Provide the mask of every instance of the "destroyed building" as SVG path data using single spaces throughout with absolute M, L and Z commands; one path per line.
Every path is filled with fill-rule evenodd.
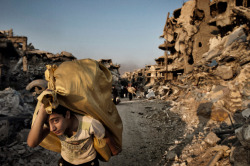
M 187 133 L 175 141 L 162 157 L 161 165 L 168 163 L 175 165 L 216 165 L 229 165 L 244 166 L 250 165 L 249 159 L 250 105 L 250 46 L 249 23 L 250 17 L 249 0 L 191 0 L 184 3 L 181 8 L 174 10 L 172 16 L 168 14 L 162 36 L 164 43 L 158 47 L 164 51 L 164 55 L 155 59 L 156 65 L 148 65 L 142 69 L 125 73 L 125 77 L 131 82 L 150 86 L 149 99 L 157 98 L 171 103 L 169 110 L 178 112 L 182 121 L 186 122 L 185 129 Z M 43 51 L 35 50 L 32 45 L 25 44 L 25 37 L 16 43 L 7 37 L 14 35 L 12 31 L 0 31 L 0 52 L 1 62 L 0 66 L 1 84 L 2 89 L 20 81 L 19 77 L 28 79 L 27 83 L 33 80 L 41 78 L 39 73 L 44 69 L 39 66 L 33 69 L 31 62 L 34 57 L 34 62 L 51 58 L 56 62 L 60 59 L 72 55 L 65 53 L 56 55 Z M 30 128 L 27 115 L 20 116 L 18 122 L 15 116 L 20 114 L 24 110 L 28 110 L 29 118 L 33 112 L 33 108 L 26 104 L 29 98 L 23 96 L 13 89 L 6 89 L 0 93 L 2 102 L 1 109 L 3 115 L 15 115 L 12 119 L 0 116 L 0 129 L 2 144 L 13 142 L 10 138 L 14 139 L 12 131 L 15 127 Z M 11 144 L 13 154 L 18 156 L 29 155 L 23 145 L 14 146 Z M 104 65 L 113 70 L 112 60 L 101 60 Z M 28 131 L 22 130 L 16 134 L 21 141 Z M 11 161 L 6 156 L 11 154 L 0 153 L 0 159 Z M 113 74 L 118 77 L 119 66 L 115 66 Z M 176 116 L 171 123 L 176 130 Z M 1 149 L 1 152 L 9 152 L 9 149 Z M 168 119 L 168 114 L 164 115 Z M 17 121 L 16 125 L 12 121 Z M 29 76 L 25 77 L 27 72 Z
M 174 10 L 172 17 L 168 14 L 161 38 L 165 40 L 158 48 L 164 51 L 164 55 L 156 59 L 156 64 L 153 69 L 145 67 L 147 71 L 145 77 L 150 77 L 150 81 L 153 85 L 149 92 L 149 100 L 153 97 L 168 101 L 175 102 L 176 106 L 171 109 L 184 113 L 183 117 L 190 119 L 200 119 L 200 125 L 206 128 L 209 120 L 211 126 L 226 124 L 227 132 L 220 128 L 212 134 L 202 130 L 203 134 L 208 135 L 204 140 L 207 144 L 212 136 L 215 142 L 208 147 L 198 144 L 202 149 L 196 151 L 195 158 L 191 156 L 189 148 L 195 150 L 198 142 L 192 143 L 185 148 L 178 156 L 178 160 L 166 161 L 167 157 L 163 159 L 166 163 L 197 165 L 201 165 L 205 163 L 209 165 L 218 164 L 225 165 L 250 165 L 249 156 L 249 125 L 250 91 L 249 87 L 250 81 L 250 49 L 249 40 L 250 0 L 191 0 L 184 3 L 181 8 Z M 189 125 L 193 127 L 198 124 L 194 123 Z M 207 119 L 202 123 L 201 118 Z M 217 137 L 223 141 L 216 141 Z M 238 140 L 241 144 L 236 144 Z M 205 159 L 207 154 L 209 159 Z M 209 152 L 215 151 L 210 155 Z
M 245 0 L 216 0 L 212 1 L 208 0 L 204 1 L 198 0 L 193 1 L 187 1 L 180 9 L 176 9 L 173 13 L 173 17 L 169 17 L 169 13 L 164 27 L 163 34 L 161 37 L 165 39 L 164 43 L 158 47 L 165 51 L 165 63 L 167 64 L 166 71 L 172 79 L 177 77 L 172 77 L 178 73 L 187 73 L 192 72 L 195 65 L 199 63 L 203 56 L 203 54 L 207 53 L 216 44 L 216 40 L 223 38 L 225 36 L 236 27 L 243 25 L 249 26 L 249 1 Z
M 144 77 L 148 79 L 146 84 L 150 88 L 144 97 L 151 99 L 156 98 L 177 103 L 172 109 L 181 112 L 186 119 L 199 119 L 199 124 L 207 128 L 208 124 L 212 126 L 227 124 L 226 131 L 221 128 L 217 128 L 216 134 L 209 134 L 204 130 L 201 131 L 206 136 L 204 145 L 211 140 L 210 135 L 215 135 L 211 138 L 216 143 L 208 147 L 198 144 L 198 140 L 186 146 L 177 158 L 170 161 L 166 159 L 171 152 L 175 154 L 175 151 L 169 151 L 163 160 L 166 165 L 170 163 L 189 165 L 215 164 L 217 162 L 222 165 L 250 165 L 249 156 L 249 125 L 250 91 L 249 87 L 250 81 L 250 49 L 249 40 L 250 4 L 249 0 L 191 0 L 184 3 L 182 7 L 173 11 L 172 18 L 169 12 L 163 29 L 163 33 L 160 37 L 164 39 L 164 43 L 158 47 L 164 51 L 164 55 L 155 59 L 156 65 L 145 65 L 145 69 Z M 135 80 L 138 75 L 136 70 L 128 76 L 131 80 Z M 196 157 L 192 157 L 189 149 L 193 149 Z M 193 127 L 198 124 L 198 123 L 191 123 L 187 126 Z M 203 149 L 197 150 L 197 145 Z M 201 118 L 207 119 L 202 123 Z M 206 160 L 203 156 L 209 156 Z M 241 144 L 236 144 L 238 140 Z M 209 123 L 204 123 L 208 121 L 212 121 Z M 215 140 L 219 138 L 221 141 Z M 230 153 L 229 157 L 226 153 Z
M 216 45 L 217 45 L 224 40 L 233 40 L 231 39 L 227 39 L 229 34 L 238 27 L 242 27 L 234 34 L 240 36 L 235 40 L 242 40 L 247 41 L 247 37 L 249 29 L 249 1 L 245 0 L 216 0 L 212 1 L 208 0 L 204 1 L 198 0 L 191 0 L 186 2 L 185 2 L 181 8 L 174 10 L 172 18 L 168 12 L 168 14 L 165 25 L 163 29 L 163 33 L 160 37 L 164 39 L 164 43 L 159 46 L 159 49 L 164 50 L 164 55 L 156 59 L 156 65 L 153 65 L 155 69 L 151 69 L 147 66 L 144 67 L 146 71 L 144 76 L 148 78 L 148 82 L 154 83 L 154 81 L 159 82 L 163 82 L 169 80 L 178 80 L 182 76 L 195 71 L 197 66 L 200 66 L 204 61 L 209 62 L 211 66 L 215 61 L 212 62 L 212 58 L 222 53 L 218 49 L 214 49 Z M 135 70 L 135 74 L 129 77 L 138 77 Z M 225 43 L 224 46 L 229 45 L 231 41 L 229 43 Z M 246 58 L 241 64 L 247 62 Z M 234 58 L 228 58 L 232 60 Z
M 118 88 L 120 88 L 120 73 L 119 71 L 120 65 L 116 64 L 113 64 L 112 59 L 101 59 L 97 60 L 97 61 L 102 64 L 106 67 L 108 68 L 112 75 L 112 79 L 114 80 L 112 80 L 113 84 L 114 85 Z
M 47 64 L 56 64 L 58 65 L 64 61 L 76 59 L 72 54 L 65 51 L 55 55 L 49 52 L 36 49 L 34 47 L 31 43 L 27 45 L 28 38 L 25 36 L 19 36 L 13 35 L 13 31 L 11 28 L 10 30 L 0 31 L 0 89 L 2 90 L 8 87 L 11 87 L 17 90 L 24 89 L 28 84 L 34 80 L 39 79 L 44 79 L 44 73 Z

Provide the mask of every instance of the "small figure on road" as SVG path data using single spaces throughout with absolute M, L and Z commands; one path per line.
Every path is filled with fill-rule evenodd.
M 115 105 L 119 103 L 117 103 L 118 92 L 115 86 L 112 86 L 112 87 L 113 101 Z
M 135 95 L 136 95 L 135 90 L 136 92 L 136 89 L 130 85 L 129 86 L 127 89 L 129 94 L 129 100 L 132 100 L 134 94 Z
M 124 97 L 127 98 L 128 91 L 127 87 L 128 89 L 127 85 L 125 88 L 124 86 Z
M 60 105 L 55 109 L 52 110 L 52 114 L 47 114 L 43 103 L 40 108 L 37 116 L 30 131 L 27 139 L 27 143 L 30 147 L 34 147 L 38 146 L 47 135 L 52 132 L 59 137 L 61 144 L 61 155 L 63 157 L 59 160 L 58 165 L 63 166 L 73 165 L 88 166 L 99 166 L 99 162 L 97 158 L 97 153 L 93 145 L 93 137 L 100 139 L 104 138 L 105 134 L 105 129 L 103 125 L 97 120 L 89 116 L 86 116 L 71 112 L 70 110 Z

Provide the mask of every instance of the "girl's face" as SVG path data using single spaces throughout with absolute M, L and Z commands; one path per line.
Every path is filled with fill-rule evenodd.
M 59 136 L 59 135 L 63 135 L 65 132 L 67 128 L 68 120 L 67 122 L 68 118 L 69 120 L 68 113 L 66 113 L 65 117 L 61 114 L 53 113 L 49 115 L 48 122 L 49 123 L 50 131 L 54 133 Z

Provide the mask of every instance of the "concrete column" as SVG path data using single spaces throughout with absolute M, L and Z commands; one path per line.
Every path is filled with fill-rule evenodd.
M 23 71 L 27 72 L 28 71 L 28 67 L 27 58 L 26 56 L 23 56 Z

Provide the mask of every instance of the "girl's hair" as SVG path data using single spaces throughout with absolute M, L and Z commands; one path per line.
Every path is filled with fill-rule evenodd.
M 69 111 L 71 112 L 69 109 L 61 105 L 57 105 L 59 106 L 55 109 L 52 109 L 52 113 L 55 113 L 63 115 L 64 118 L 66 116 L 66 112 Z

